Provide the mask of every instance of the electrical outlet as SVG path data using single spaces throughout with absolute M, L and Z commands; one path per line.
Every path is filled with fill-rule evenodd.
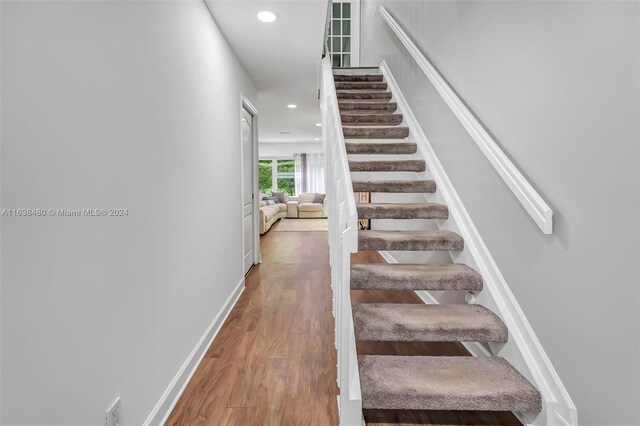
M 106 414 L 105 426 L 119 426 L 121 423 L 121 402 L 119 397 L 116 400 L 108 410 Z

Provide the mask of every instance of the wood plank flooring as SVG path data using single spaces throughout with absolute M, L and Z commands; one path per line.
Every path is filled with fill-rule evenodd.
M 263 263 L 253 268 L 246 280 L 246 288 L 195 373 L 166 423 L 171 426 L 200 425 L 312 425 L 325 426 L 338 425 L 336 374 L 336 356 L 333 344 L 333 322 L 328 257 L 327 233 L 323 232 L 268 232 L 261 239 Z M 369 426 L 431 425 L 491 425 L 510 426 L 521 425 L 512 413 L 453 412 L 366 410 L 364 415 Z M 441 355 L 464 356 L 469 355 L 460 343 L 371 343 L 358 343 L 359 354 Z M 422 303 L 414 292 L 352 291 L 352 302 Z M 354 262 L 385 262 L 377 252 L 361 252 L 352 256 Z
M 167 421 L 168 425 L 338 425 L 337 400 L 338 389 L 336 385 L 336 356 L 334 348 L 332 305 L 328 261 L 327 232 L 269 232 L 261 238 L 262 264 L 255 266 L 247 276 L 245 290 L 214 341 Z

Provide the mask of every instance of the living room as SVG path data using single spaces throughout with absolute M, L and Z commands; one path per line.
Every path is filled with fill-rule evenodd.
M 260 235 L 263 235 L 273 228 L 279 231 L 326 231 L 327 227 L 325 206 L 324 167 L 324 160 L 321 143 L 317 140 L 316 143 L 276 142 L 260 142 L 259 147 L 260 152 L 258 168 L 259 188 L 259 211 Z

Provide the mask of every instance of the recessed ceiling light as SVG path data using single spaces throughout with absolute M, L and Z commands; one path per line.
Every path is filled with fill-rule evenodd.
M 257 14 L 257 18 L 261 21 L 263 22 L 270 23 L 275 21 L 278 19 L 278 15 L 274 12 L 270 11 L 262 11 Z
M 318 127 L 321 127 L 322 124 L 320 123 L 316 123 L 317 128 Z
M 288 104 L 287 107 L 291 109 L 293 109 L 297 108 L 297 105 L 293 104 Z
M 313 140 L 317 141 L 320 141 L 320 138 L 316 138 Z

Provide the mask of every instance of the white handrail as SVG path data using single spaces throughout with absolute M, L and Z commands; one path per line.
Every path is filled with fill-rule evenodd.
M 335 344 L 337 352 L 337 383 L 340 388 L 339 403 L 340 426 L 359 426 L 363 425 L 362 406 L 350 294 L 350 255 L 358 250 L 358 220 L 355 200 L 350 172 L 332 69 L 329 58 L 325 57 L 322 61 L 321 105 L 323 140 L 325 160 L 325 177 L 328 215 L 331 276 L 331 284 L 333 295 L 333 312 L 335 319 Z
M 553 211 L 506 155 L 460 99 L 387 10 L 384 6 L 379 6 L 380 14 L 436 89 L 499 174 L 518 199 L 525 209 L 545 234 L 553 234 Z

